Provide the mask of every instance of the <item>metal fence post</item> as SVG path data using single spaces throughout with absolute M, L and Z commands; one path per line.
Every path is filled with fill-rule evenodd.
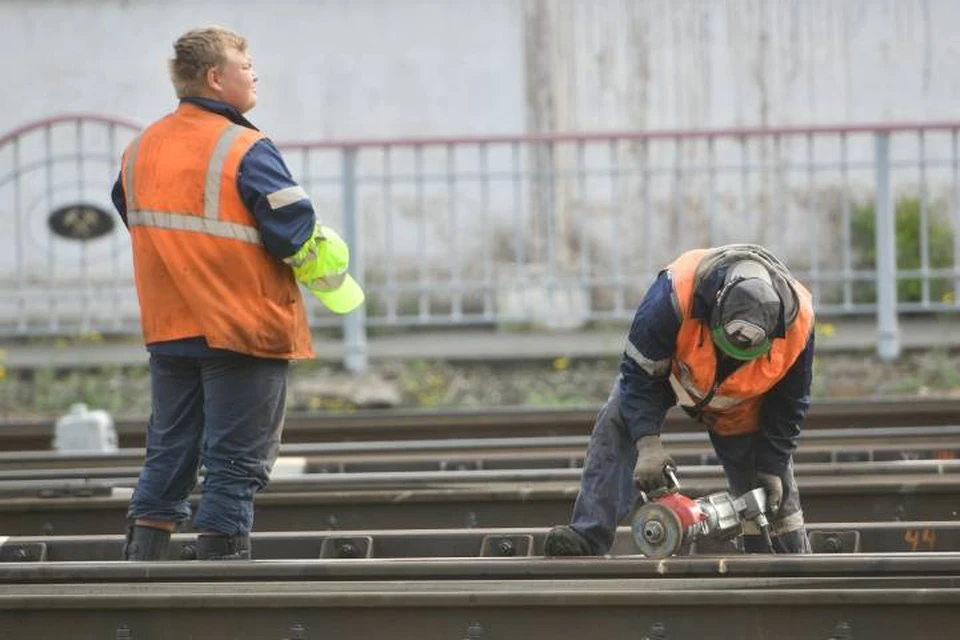
M 362 285 L 364 281 L 364 270 L 358 229 L 356 207 L 356 148 L 347 147 L 342 150 L 342 208 L 345 239 L 350 249 L 350 272 Z M 358 373 L 365 371 L 368 367 L 368 360 L 366 330 L 366 314 L 365 305 L 361 305 L 358 309 L 346 315 L 343 320 L 344 344 L 345 349 L 344 366 L 347 371 Z
M 897 292 L 896 235 L 895 214 L 891 199 L 890 186 L 890 133 L 876 133 L 876 191 L 875 216 L 877 317 L 878 331 L 877 354 L 880 359 L 888 362 L 897 359 L 900 354 L 900 342 L 897 312 Z

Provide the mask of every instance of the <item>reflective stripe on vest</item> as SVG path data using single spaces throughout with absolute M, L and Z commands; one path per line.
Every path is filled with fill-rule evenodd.
M 234 222 L 224 221 L 182 213 L 177 213 L 135 210 L 128 213 L 128 223 L 132 226 L 141 226 L 161 229 L 187 231 L 196 232 L 221 238 L 233 239 L 258 245 L 262 244 L 260 234 L 256 228 Z
M 675 374 L 671 374 L 668 379 L 677 398 L 677 403 L 681 406 L 716 409 L 717 410 L 727 409 L 742 403 L 747 399 L 715 394 L 706 405 L 699 405 L 708 394 L 710 390 L 700 390 L 690 380 L 680 381 Z
M 133 179 L 133 167 L 142 136 L 142 133 L 134 139 L 130 145 L 125 164 L 124 171 L 124 188 L 126 200 L 126 208 L 128 214 L 137 209 Z
M 126 157 L 124 189 L 127 201 L 127 216 L 129 225 L 160 229 L 186 231 L 200 233 L 216 237 L 236 240 L 258 245 L 262 244 L 258 228 L 235 222 L 219 220 L 220 194 L 223 171 L 228 153 L 236 138 L 244 131 L 244 127 L 232 123 L 222 131 L 216 142 L 205 173 L 204 208 L 202 217 L 187 212 L 163 212 L 138 210 L 134 187 L 134 169 L 140 137 L 135 138 Z

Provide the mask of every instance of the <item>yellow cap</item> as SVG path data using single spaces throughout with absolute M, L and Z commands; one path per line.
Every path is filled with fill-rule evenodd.
M 338 314 L 345 314 L 354 310 L 364 302 L 365 296 L 361 287 L 347 272 L 349 261 L 349 249 L 346 243 L 337 232 L 327 226 L 320 226 L 320 236 L 324 239 L 319 241 L 318 251 L 319 257 L 318 272 L 329 275 L 313 280 L 308 286 L 310 292 L 329 309 Z

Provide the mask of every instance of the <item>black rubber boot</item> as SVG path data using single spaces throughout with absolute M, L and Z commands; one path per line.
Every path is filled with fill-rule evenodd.
M 813 553 L 805 528 L 802 528 L 791 532 L 782 533 L 774 538 L 774 545 L 776 550 L 780 553 L 803 554 Z
M 165 530 L 137 525 L 129 525 L 126 540 L 123 549 L 124 560 L 147 561 L 166 560 L 171 536 L 171 532 Z
M 548 532 L 544 544 L 544 555 L 549 556 L 588 556 L 597 555 L 588 541 L 580 534 L 569 526 L 564 525 L 554 527 Z
M 249 535 L 241 534 L 232 536 L 220 534 L 202 534 L 197 537 L 196 552 L 197 560 L 250 560 L 252 556 Z
M 805 529 L 801 529 L 771 537 L 772 550 L 767 544 L 766 540 L 761 535 L 743 535 L 743 549 L 745 553 L 767 553 L 796 554 L 813 553 Z

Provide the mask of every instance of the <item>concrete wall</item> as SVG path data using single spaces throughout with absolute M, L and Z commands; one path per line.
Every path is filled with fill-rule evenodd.
M 592 129 L 675 128 L 952 118 L 960 95 L 954 72 L 960 62 L 960 48 L 952 32 L 960 21 L 960 3 L 950 0 L 335 0 L 259 2 L 255 0 L 0 0 L 0 45 L 5 97 L 0 108 L 0 132 L 37 118 L 69 111 L 91 111 L 150 121 L 174 104 L 164 68 L 174 38 L 189 27 L 218 22 L 247 34 L 261 79 L 261 103 L 251 117 L 278 140 Z
M 175 103 L 165 66 L 176 37 L 193 26 L 218 23 L 246 34 L 260 79 L 261 104 L 251 114 L 251 119 L 278 140 L 337 137 L 376 137 L 447 132 L 516 132 L 522 127 L 520 8 L 509 0 L 474 2 L 434 0 L 271 0 L 94 0 L 88 1 L 0 0 L 0 59 L 4 60 L 5 95 L 0 112 L 0 132 L 31 120 L 63 112 L 90 111 L 149 121 L 170 110 Z
M 960 48 L 952 32 L 960 21 L 960 3 L 955 0 L 225 0 L 0 0 L 0 62 L 5 91 L 0 102 L 0 135 L 28 122 L 69 112 L 93 112 L 148 123 L 176 106 L 165 68 L 175 38 L 188 28 L 215 22 L 247 34 L 260 78 L 260 103 L 249 117 L 277 141 L 596 130 L 652 130 L 954 119 L 960 99 Z M 836 138 L 817 144 L 815 181 L 804 138 L 718 142 L 713 165 L 727 168 L 714 177 L 704 170 L 706 142 L 591 145 L 585 162 L 600 175 L 579 180 L 576 145 L 525 145 L 515 159 L 511 145 L 464 145 L 451 156 L 443 144 L 426 150 L 421 182 L 412 150 L 364 150 L 358 155 L 356 209 L 368 277 L 394 286 L 428 263 L 436 281 L 460 292 L 462 280 L 508 280 L 526 268 L 534 281 L 542 274 L 643 283 L 657 268 L 685 248 L 715 242 L 762 241 L 802 269 L 838 268 L 843 258 L 838 221 L 845 203 L 873 192 L 873 138 L 867 134 L 849 143 L 850 191 L 841 191 Z M 129 294 L 130 260 L 125 230 L 85 244 L 54 238 L 46 219 L 56 207 L 85 201 L 110 210 L 109 193 L 124 140 L 92 128 L 37 132 L 16 148 L 0 146 L 0 228 L 14 230 L 0 237 L 0 284 L 37 295 L 37 315 L 51 314 L 42 286 L 73 288 L 72 280 L 101 276 L 128 289 L 112 295 L 117 305 L 136 309 Z M 288 152 L 289 165 L 310 192 L 321 218 L 337 227 L 343 222 L 338 151 Z M 960 187 L 951 181 L 949 133 L 925 139 L 925 155 L 942 160 L 927 170 L 931 199 L 946 193 L 955 233 L 960 233 Z M 917 137 L 906 135 L 893 142 L 899 173 L 892 178 L 894 190 L 917 192 Z M 0 293 L 13 316 L 32 304 Z M 468 175 L 482 165 L 498 176 L 489 183 Z M 615 307 L 632 307 L 637 296 L 620 294 Z M 393 180 L 380 179 L 388 161 Z
M 950 32 L 960 18 L 960 4 L 951 0 L 685 0 L 661 1 L 605 0 L 571 3 L 531 0 L 526 5 L 528 60 L 532 58 L 540 113 L 533 116 L 538 129 L 675 128 L 802 124 L 953 118 L 960 85 L 952 80 L 952 71 L 960 59 L 960 50 Z

